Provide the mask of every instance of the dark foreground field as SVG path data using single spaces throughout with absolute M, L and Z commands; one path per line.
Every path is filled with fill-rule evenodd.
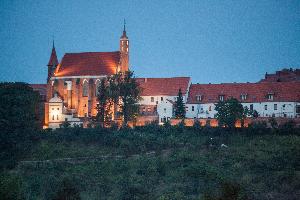
M 26 133 L 16 133 L 12 136 L 6 137 L 2 136 L 0 187 L 0 199 L 117 199 L 209 199 L 213 200 L 248 199 L 299 199 L 300 191 L 300 137 L 297 132 L 264 129 L 252 129 L 232 131 L 222 129 L 204 128 L 160 127 L 152 125 L 143 128 L 133 129 L 124 129 L 119 131 L 98 129 L 83 129 L 79 128 L 63 129 L 51 132 Z

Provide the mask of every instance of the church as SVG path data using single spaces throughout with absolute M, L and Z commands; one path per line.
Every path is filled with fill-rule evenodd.
M 186 118 L 191 119 L 214 119 L 216 112 L 214 109 L 217 102 L 233 97 L 237 99 L 246 107 L 251 110 L 256 110 L 260 118 L 267 118 L 271 117 L 284 118 L 300 118 L 300 69 L 285 69 L 274 74 L 266 74 L 264 79 L 256 83 L 233 83 L 211 84 L 192 84 L 190 77 L 148 78 L 137 78 L 137 81 L 143 90 L 141 95 L 142 99 L 139 103 L 140 112 L 135 125 L 140 126 L 155 121 L 161 124 L 174 118 L 174 104 L 177 99 L 178 90 L 181 89 L 186 107 Z M 98 90 L 100 80 L 118 72 L 124 72 L 129 70 L 129 61 L 130 45 L 124 24 L 123 32 L 120 38 L 118 51 L 110 52 L 97 52 L 65 53 L 60 62 L 58 61 L 54 41 L 49 61 L 47 65 L 48 71 L 47 84 L 31 84 L 33 89 L 39 91 L 42 100 L 44 104 L 44 113 L 43 122 L 44 128 L 59 128 L 62 123 L 67 121 L 72 125 L 82 125 L 97 114 L 96 110 Z

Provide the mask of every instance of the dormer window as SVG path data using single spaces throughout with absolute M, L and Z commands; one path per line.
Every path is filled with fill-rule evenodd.
M 241 96 L 240 97 L 242 101 L 245 101 L 247 98 L 247 94 L 241 94 Z
M 201 100 L 202 102 L 202 95 L 196 95 L 196 101 L 200 102 Z
M 224 101 L 224 95 L 219 95 L 219 101 Z
M 274 99 L 274 94 L 273 93 L 269 93 L 267 96 L 267 99 L 271 101 Z

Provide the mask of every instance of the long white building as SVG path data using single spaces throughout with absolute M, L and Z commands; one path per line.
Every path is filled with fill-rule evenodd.
M 216 113 L 215 108 L 215 104 L 219 101 L 223 101 L 232 97 L 238 99 L 244 107 L 248 107 L 248 109 L 257 111 L 260 117 L 284 117 L 291 118 L 300 117 L 300 82 L 293 81 L 289 82 L 271 82 L 249 83 L 235 83 L 213 84 L 193 84 L 190 86 L 188 98 L 186 106 L 187 108 L 186 118 L 214 118 Z

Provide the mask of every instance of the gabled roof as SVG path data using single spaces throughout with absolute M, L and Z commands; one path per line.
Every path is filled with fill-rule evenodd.
M 53 43 L 53 46 L 50 58 L 47 66 L 57 66 L 59 64 L 58 61 L 55 48 Z
M 95 52 L 73 53 L 66 53 L 62 59 L 61 63 L 58 66 L 54 75 L 55 77 L 72 76 L 88 76 L 111 75 L 115 73 L 120 61 L 120 51 L 114 52 Z
M 233 83 L 211 84 L 192 84 L 189 91 L 188 103 L 215 103 L 219 101 L 219 96 L 224 94 L 224 98 L 227 99 L 231 97 L 235 98 L 242 102 L 268 102 L 267 95 L 272 93 L 274 98 L 273 101 L 280 101 L 285 102 L 289 101 L 294 102 L 300 102 L 300 82 L 266 82 L 262 83 Z M 247 95 L 246 100 L 241 100 L 241 95 Z M 197 95 L 201 96 L 202 101 L 197 101 Z
M 139 83 L 141 88 L 143 89 L 142 92 L 141 96 L 156 96 L 160 95 L 169 96 L 177 96 L 178 94 L 178 90 L 181 89 L 184 96 L 188 90 L 189 85 L 190 81 L 190 77 L 174 77 L 172 78 L 137 78 L 137 82 Z

